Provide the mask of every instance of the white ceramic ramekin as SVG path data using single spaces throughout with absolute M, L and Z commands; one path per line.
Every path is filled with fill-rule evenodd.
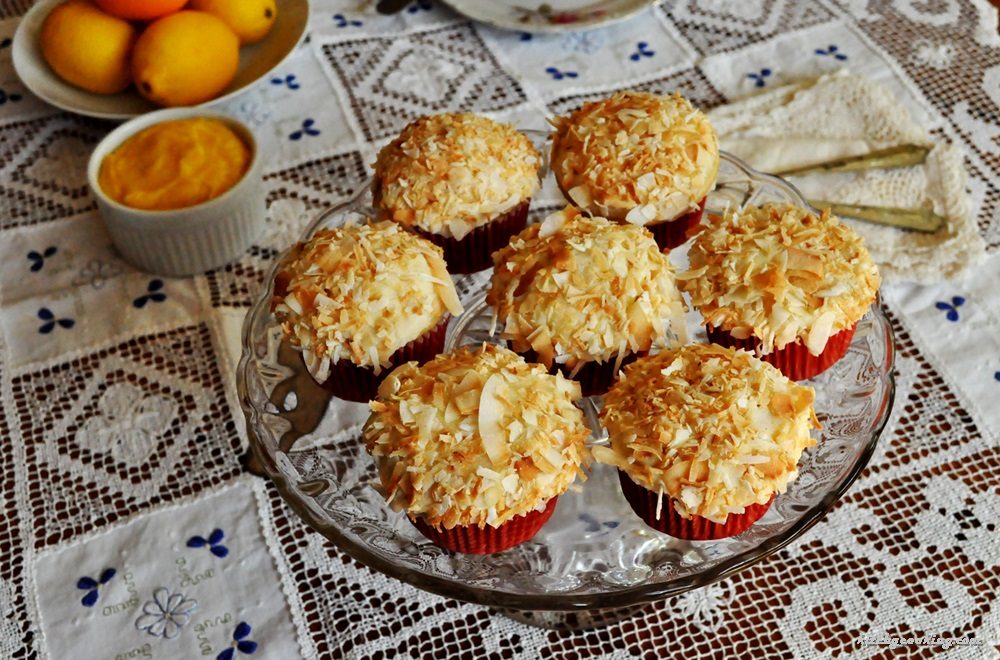
M 248 126 L 229 115 L 197 108 L 178 108 L 152 112 L 128 121 L 107 135 L 93 151 L 88 164 L 88 183 L 97 200 L 99 209 L 112 241 L 125 260 L 138 268 L 152 273 L 169 276 L 192 275 L 224 265 L 240 256 L 263 229 L 266 217 L 265 191 L 263 186 L 261 156 L 256 139 Z M 195 206 L 170 211 L 147 211 L 124 206 L 104 194 L 98 183 L 100 169 L 103 159 L 129 138 L 146 128 L 165 121 L 196 117 L 213 118 L 226 123 L 246 142 L 252 153 L 250 166 L 241 180 L 232 188 L 219 197 Z

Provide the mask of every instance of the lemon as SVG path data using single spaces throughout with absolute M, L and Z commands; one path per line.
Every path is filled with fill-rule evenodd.
M 269 32 L 277 17 L 277 9 L 275 0 L 191 0 L 189 7 L 193 9 L 208 12 L 223 20 L 238 36 L 242 44 L 254 43 L 264 38 Z
M 165 106 L 178 106 L 195 105 L 215 98 L 229 85 L 236 73 L 239 60 L 239 40 L 233 32 L 222 20 L 206 12 L 184 10 L 159 19 L 150 25 L 137 40 L 132 59 L 132 73 L 137 88 L 142 95 L 153 102 Z
M 81 0 L 71 0 L 57 6 L 47 16 L 41 29 L 40 42 L 43 57 L 55 73 L 64 80 L 87 91 L 102 94 L 114 94 L 122 91 L 130 85 L 129 56 L 136 39 L 136 30 L 130 23 L 104 13 L 89 3 Z

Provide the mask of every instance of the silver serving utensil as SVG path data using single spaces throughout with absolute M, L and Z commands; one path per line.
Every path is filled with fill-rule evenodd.
M 786 177 L 817 173 L 849 172 L 870 169 L 890 169 L 913 166 L 924 162 L 930 150 L 930 146 L 911 144 L 905 144 L 870 152 L 862 155 L 838 158 L 823 162 L 781 170 L 773 173 L 779 176 Z
M 928 233 L 933 233 L 939 230 L 944 224 L 946 219 L 929 208 L 914 209 L 845 204 L 824 200 L 808 200 L 809 204 L 820 209 L 829 208 L 834 215 L 848 217 L 872 223 L 897 227 Z
M 861 171 L 869 169 L 891 169 L 914 166 L 924 163 L 931 147 L 925 145 L 905 144 L 873 151 L 859 156 L 838 158 L 823 162 L 777 171 L 776 175 L 786 177 L 814 174 Z M 850 204 L 841 203 L 828 200 L 808 200 L 811 205 L 817 208 L 830 208 L 833 214 L 873 223 L 929 233 L 937 232 L 947 220 L 928 207 L 914 209 Z

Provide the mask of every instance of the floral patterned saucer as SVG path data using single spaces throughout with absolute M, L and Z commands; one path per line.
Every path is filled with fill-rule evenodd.
M 526 32 L 562 32 L 592 29 L 625 19 L 656 3 L 657 0 L 613 0 L 607 1 L 585 0 L 554 0 L 536 4 L 528 0 L 443 0 L 454 10 L 472 19 L 498 28 Z

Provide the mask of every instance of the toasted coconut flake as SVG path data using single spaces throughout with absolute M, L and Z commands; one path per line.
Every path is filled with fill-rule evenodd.
M 307 366 L 317 381 L 325 380 L 331 364 L 345 358 L 360 366 L 372 367 L 378 374 L 394 352 L 435 326 L 447 312 L 460 315 L 462 307 L 444 263 L 440 248 L 389 221 L 320 230 L 309 240 L 294 247 L 279 271 L 278 278 L 287 283 L 283 295 L 276 295 L 273 302 L 275 313 L 289 342 L 303 352 Z
M 818 216 L 805 209 L 785 204 L 766 204 L 760 207 L 750 205 L 708 219 L 706 228 L 697 235 L 689 251 L 690 271 L 678 276 L 679 286 L 691 296 L 692 303 L 711 325 L 722 328 L 741 340 L 755 335 L 761 342 L 760 352 L 764 355 L 795 341 L 802 341 L 813 355 L 821 353 L 831 335 L 853 326 L 874 302 L 880 283 L 880 276 L 860 237 L 848 226 L 826 211 Z
M 534 350 L 544 365 L 565 364 L 573 374 L 589 362 L 619 362 L 629 354 L 686 342 L 685 307 L 674 279 L 674 271 L 667 255 L 661 253 L 650 233 L 641 227 L 619 225 L 602 218 L 587 218 L 577 208 L 569 207 L 547 218 L 542 227 L 531 226 L 512 239 L 511 244 L 494 254 L 495 267 L 487 298 L 503 328 L 502 337 L 511 341 L 515 351 Z
M 648 93 L 625 91 L 599 101 L 587 103 L 567 117 L 555 118 L 552 152 L 552 169 L 560 186 L 574 203 L 594 214 L 635 224 L 672 220 L 696 208 L 715 183 L 720 161 L 717 136 L 707 117 L 678 94 L 663 96 Z
M 567 216 L 564 212 L 557 212 L 548 215 L 541 224 L 538 235 L 541 239 L 552 235 L 561 229 L 565 223 Z
M 819 427 L 813 411 L 814 390 L 790 381 L 776 369 L 747 353 L 709 344 L 693 344 L 640 359 L 625 367 L 625 376 L 607 392 L 601 418 L 609 433 L 611 447 L 592 448 L 595 460 L 617 466 L 641 487 L 670 496 L 674 507 L 685 519 L 695 515 L 722 523 L 730 513 L 740 513 L 749 504 L 766 502 L 773 494 L 783 492 L 796 474 L 796 465 L 804 449 L 815 444 L 809 429 Z
M 479 398 L 478 417 L 479 431 L 484 449 L 491 462 L 496 466 L 510 459 L 510 451 L 507 446 L 507 434 L 500 425 L 505 415 L 504 404 L 497 396 L 497 390 L 504 381 L 500 374 L 494 374 L 487 379 L 481 390 Z
M 375 205 L 390 219 L 428 232 L 458 239 L 529 199 L 539 187 L 540 156 L 530 140 L 512 127 L 472 113 L 447 113 L 421 117 L 405 127 L 399 136 L 381 150 L 374 165 L 373 196 Z
M 390 504 L 433 525 L 448 528 L 458 525 L 500 525 L 513 517 L 534 510 L 565 491 L 590 461 L 584 441 L 590 435 L 581 411 L 572 403 L 580 394 L 579 387 L 559 375 L 551 376 L 538 364 L 529 364 L 507 349 L 486 344 L 476 351 L 465 348 L 440 356 L 420 367 L 412 362 L 393 370 L 380 386 L 378 398 L 370 404 L 372 412 L 364 428 L 365 444 L 376 461 Z M 473 396 L 477 402 L 472 411 L 468 408 Z

